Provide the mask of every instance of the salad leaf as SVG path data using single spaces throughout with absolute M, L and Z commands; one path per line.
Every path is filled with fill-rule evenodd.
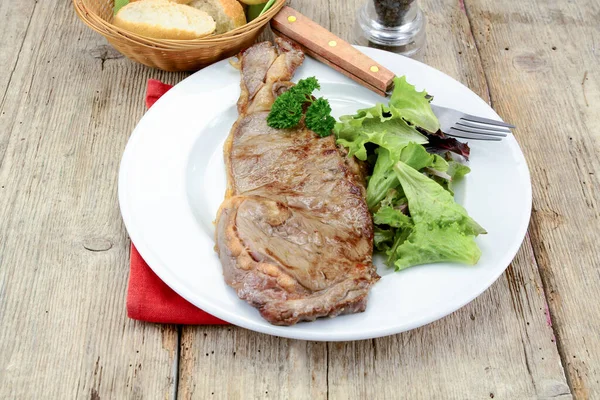
M 464 208 L 454 202 L 452 183 L 469 172 L 469 168 L 457 162 L 450 156 L 451 151 L 468 159 L 470 149 L 467 145 L 444 135 L 439 129 L 439 123 L 429 104 L 430 98 L 425 91 L 419 92 L 403 78 L 395 78 L 395 88 L 388 105 L 378 103 L 373 107 L 357 111 L 355 115 L 343 116 L 334 128 L 338 144 L 345 146 L 350 156 L 354 156 L 373 167 L 366 189 L 367 204 L 374 218 L 374 246 L 378 251 L 387 253 L 387 266 L 395 266 L 397 270 L 424 263 L 450 261 L 474 264 L 478 261 L 481 253 L 474 240 L 477 235 L 486 232 L 467 213 Z
M 395 259 L 394 263 L 397 270 L 419 264 L 445 261 L 458 262 L 473 265 L 478 261 L 481 253 L 474 240 L 475 236 L 487 232 L 469 216 L 465 209 L 454 201 L 452 195 L 434 181 L 400 160 L 393 168 L 408 200 L 408 206 L 414 226 L 405 240 L 393 250 L 391 257 Z
M 388 149 L 380 147 L 376 151 L 378 156 L 373 171 L 373 173 L 369 180 L 367 187 L 367 205 L 370 210 L 375 209 L 378 204 L 387 196 L 389 191 L 399 186 L 399 182 L 393 171 L 392 167 L 398 160 L 393 159 Z
M 468 144 L 461 142 L 454 138 L 447 136 L 440 131 L 434 134 L 424 133 L 428 140 L 428 143 L 426 147 L 428 151 L 434 153 L 443 154 L 448 152 L 452 152 L 461 156 L 468 160 L 470 155 L 470 149 Z
M 407 200 L 402 191 L 400 187 L 394 189 L 390 189 L 385 197 L 380 204 L 381 207 L 388 206 L 403 210 L 408 208 Z
M 417 225 L 404 241 L 393 250 L 394 265 L 397 271 L 405 269 L 411 266 L 437 262 L 454 262 L 463 263 L 469 265 L 475 265 L 481 256 L 481 252 L 474 241 L 474 237 L 462 234 L 459 226 L 455 224 L 444 228 L 436 227 L 427 230 L 423 226 Z
M 408 83 L 405 76 L 394 78 L 394 89 L 390 98 L 389 105 L 392 116 L 404 119 L 413 125 L 420 127 L 429 132 L 437 132 L 440 128 L 439 122 L 432 110 L 430 104 L 431 98 L 425 91 L 419 92 L 415 91 L 415 86 Z
M 426 167 L 429 167 L 433 165 L 435 161 L 434 155 L 428 153 L 423 146 L 414 143 L 410 143 L 404 148 L 403 148 L 400 156 L 400 160 L 417 170 L 420 170 Z
M 449 161 L 449 166 L 447 171 L 448 175 L 452 178 L 447 183 L 447 189 L 450 193 L 454 194 L 454 183 L 462 178 L 471 171 L 469 167 L 465 165 L 455 161 Z
M 452 178 L 453 181 L 461 179 L 471 171 L 469 167 L 465 165 L 458 162 L 452 160 L 446 164 L 448 165 L 447 172 Z
M 435 170 L 440 171 L 447 172 L 449 169 L 449 164 L 445 159 L 440 156 L 436 154 L 433 154 L 434 159 L 433 162 L 430 167 Z M 470 170 L 469 168 L 465 166 L 469 171 L 466 172 L 469 172 Z M 463 164 L 458 164 L 461 165 Z
M 384 206 L 379 209 L 375 214 L 373 214 L 375 224 L 382 225 L 388 225 L 391 227 L 409 229 L 413 227 L 412 219 L 401 211 L 390 206 Z
M 380 228 L 382 227 L 375 226 L 374 231 L 374 245 L 377 250 L 383 252 L 390 248 L 394 241 L 394 232 L 391 228 L 386 229 Z
M 372 108 L 360 110 L 353 116 L 342 116 L 339 123 L 335 125 L 335 133 L 338 138 L 337 142 L 342 145 L 348 148 L 349 156 L 354 156 L 363 161 L 367 159 L 367 150 L 365 146 L 368 143 L 373 143 L 387 149 L 392 153 L 398 154 L 408 143 L 413 142 L 421 144 L 427 143 L 427 138 L 405 122 L 402 118 L 396 118 L 392 116 L 388 108 L 382 104 L 378 104 Z
M 439 171 L 446 171 L 448 168 L 448 163 L 440 156 L 428 153 L 422 145 L 412 142 L 401 149 L 398 159 L 396 158 L 386 148 L 380 147 L 376 150 L 378 156 L 367 189 L 367 204 L 370 210 L 375 209 L 378 204 L 384 199 L 390 189 L 396 189 L 400 184 L 392 168 L 395 163 L 400 160 L 417 170 L 430 167 Z
M 411 216 L 415 224 L 435 224 L 443 227 L 457 222 L 463 228 L 463 232 L 468 235 L 476 235 L 486 233 L 484 229 L 471 218 L 468 215 L 466 210 L 460 205 L 455 202 L 451 194 L 446 191 L 438 184 L 432 180 L 406 164 L 400 161 L 393 168 L 400 182 L 404 192 L 408 200 L 408 205 Z

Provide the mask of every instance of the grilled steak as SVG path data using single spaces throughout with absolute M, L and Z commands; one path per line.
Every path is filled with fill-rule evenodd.
M 365 311 L 369 288 L 379 279 L 371 260 L 373 233 L 372 220 L 366 205 L 363 181 L 357 164 L 337 147 L 333 136 L 321 138 L 303 126 L 288 130 L 279 130 L 268 127 L 266 119 L 274 99 L 292 85 L 289 81 L 295 70 L 303 62 L 304 54 L 286 41 L 277 40 L 276 46 L 268 42 L 260 43 L 246 50 L 241 57 L 241 94 L 238 104 L 239 118 L 233 127 L 224 148 L 228 177 L 228 191 L 217 217 L 216 241 L 226 283 L 235 289 L 239 297 L 257 308 L 266 320 L 275 325 L 289 325 L 322 317 Z

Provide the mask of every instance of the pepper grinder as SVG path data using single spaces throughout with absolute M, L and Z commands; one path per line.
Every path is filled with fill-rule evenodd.
M 360 45 L 382 49 L 420 60 L 425 44 L 425 16 L 420 8 L 417 0 L 370 0 L 358 11 L 356 27 L 356 43 Z

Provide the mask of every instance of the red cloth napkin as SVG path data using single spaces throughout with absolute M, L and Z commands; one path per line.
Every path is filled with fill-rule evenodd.
M 160 323 L 198 325 L 223 325 L 227 323 L 199 309 L 181 297 L 163 282 L 151 269 L 143 259 L 132 242 L 131 248 L 130 267 L 130 274 L 127 297 L 127 313 L 130 318 L 149 322 Z M 150 79 L 147 84 L 146 103 L 148 109 L 165 93 L 172 87 L 159 81 Z

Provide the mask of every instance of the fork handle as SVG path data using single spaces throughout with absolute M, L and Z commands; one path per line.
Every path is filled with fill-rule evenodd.
M 271 27 L 275 34 L 282 36 L 298 44 L 309 55 L 328 65 L 366 87 L 384 96 L 392 86 L 395 74 L 329 31 L 292 8 L 287 6 L 282 8 L 271 21 Z

